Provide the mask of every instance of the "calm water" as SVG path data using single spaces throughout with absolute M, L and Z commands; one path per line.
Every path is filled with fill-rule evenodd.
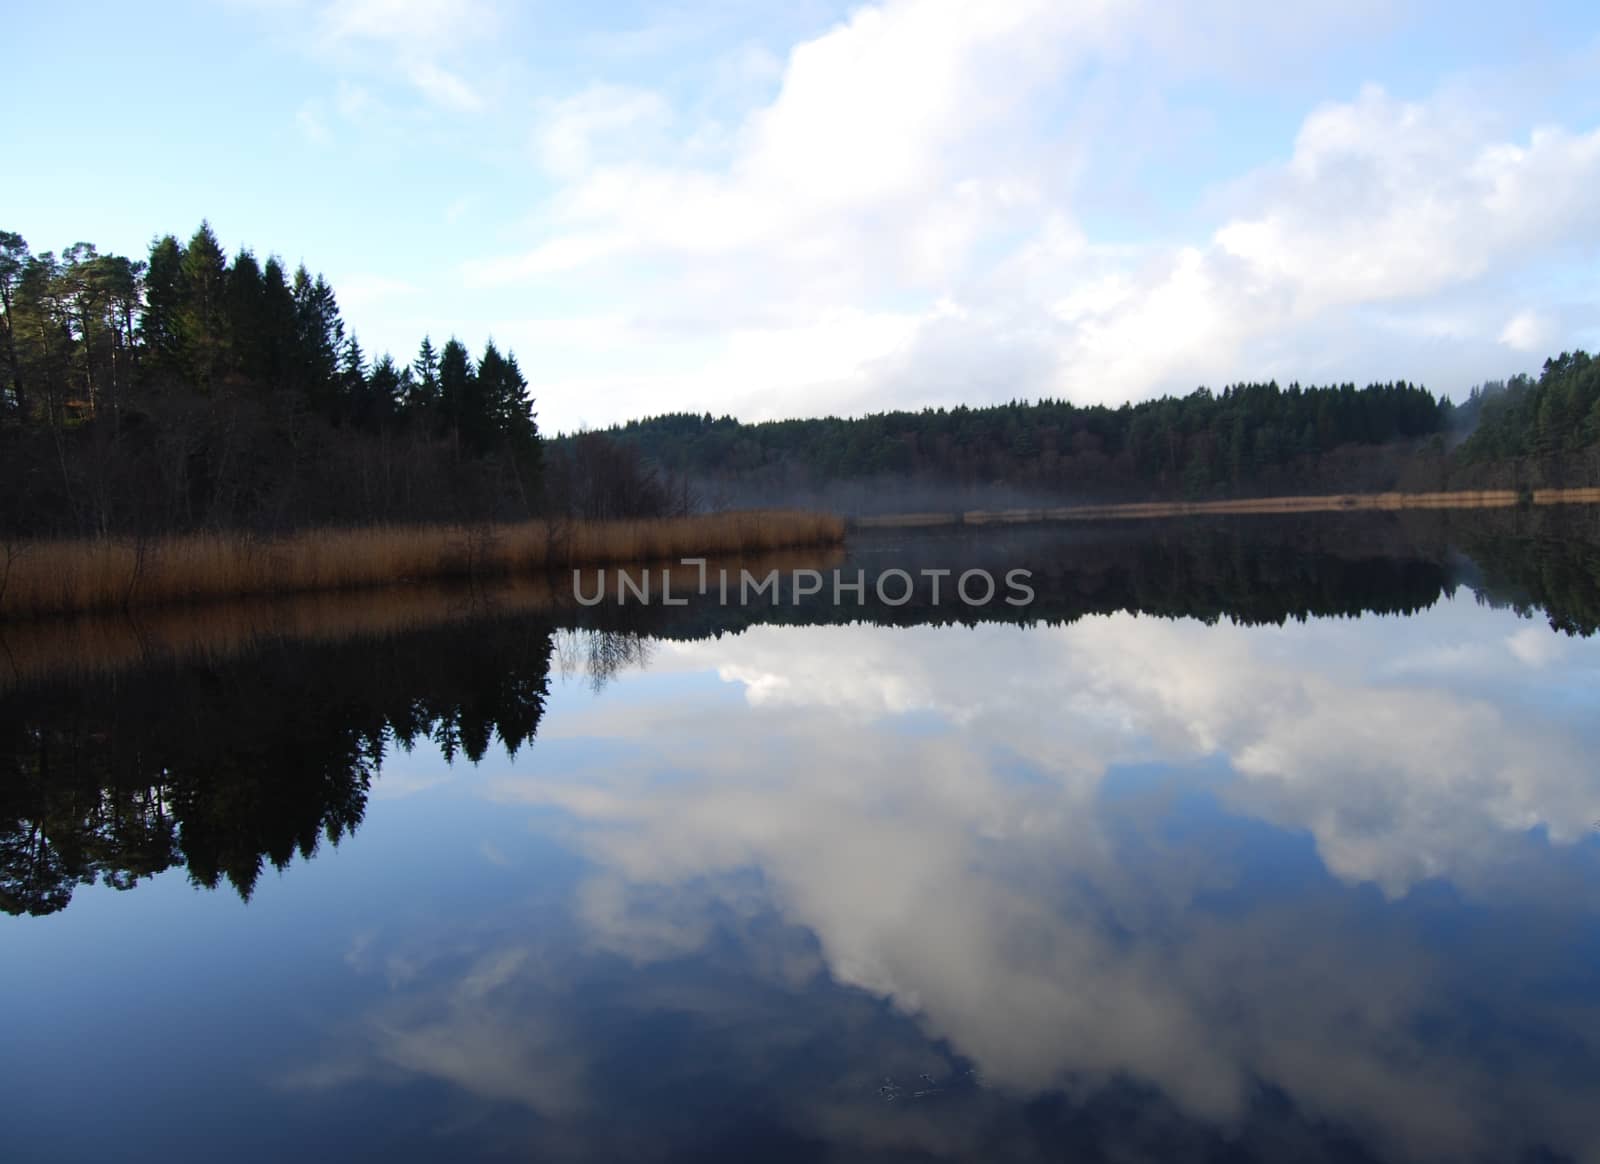
M 0 1095 L 0 1156 L 8 1160 L 370 1159 L 665 1160 L 1600 1160 L 1600 567 L 1594 543 L 1504 518 L 1495 525 L 1335 521 L 880 538 L 851 547 L 849 566 L 969 564 L 1034 568 L 1039 598 L 1029 611 L 798 608 L 540 615 L 491 610 L 388 636 L 276 635 L 134 663 L 65 642 L 0 693 Z

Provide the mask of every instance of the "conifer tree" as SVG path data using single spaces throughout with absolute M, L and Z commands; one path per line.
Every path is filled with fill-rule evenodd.
M 180 316 L 184 309 L 186 296 L 183 274 L 183 249 L 175 237 L 169 233 L 152 244 L 145 277 L 145 301 L 140 324 L 140 338 L 145 348 L 145 366 L 158 374 L 170 377 L 183 373 L 180 334 Z
M 262 271 L 261 325 L 263 333 L 261 350 L 263 365 L 256 374 L 272 390 L 304 390 L 294 358 L 297 336 L 295 303 L 282 262 L 274 255 L 268 259 Z
M 270 338 L 265 309 L 265 286 L 262 272 L 252 252 L 242 248 L 228 270 L 226 284 L 226 309 L 227 329 L 231 339 L 231 362 L 233 369 L 247 377 L 254 378 L 263 374 L 268 364 Z
M 398 414 L 404 383 L 403 375 L 390 354 L 386 353 L 373 367 L 366 381 L 365 406 L 362 415 L 357 418 L 358 423 L 370 428 L 383 428 L 389 426 Z
M 472 414 L 480 412 L 477 388 L 477 376 L 466 347 L 453 336 L 441 350 L 439 374 L 439 400 L 440 412 L 445 431 L 450 434 L 458 449 L 464 443 L 471 447 L 470 434 L 476 433 L 480 428 Z
M 12 407 L 25 416 L 28 407 L 16 336 L 15 305 L 15 293 L 29 255 L 27 244 L 21 235 L 14 232 L 0 231 L 0 345 L 4 346 L 0 352 L 6 360 L 7 382 L 10 387 Z
M 226 363 L 228 336 L 225 302 L 227 271 L 226 259 L 208 222 L 203 221 L 184 250 L 181 263 L 183 298 L 177 317 L 179 349 L 185 368 L 203 390 L 209 390 Z
M 421 343 L 417 357 L 411 368 L 413 375 L 405 403 L 407 410 L 421 419 L 424 424 L 432 425 L 437 422 L 437 413 L 440 401 L 439 361 L 430 337 L 425 335 Z
M 303 264 L 296 271 L 293 288 L 296 328 L 296 354 L 305 393 L 313 406 L 330 418 L 339 412 L 340 363 L 345 343 L 345 330 L 333 291 L 320 274 L 313 280 Z

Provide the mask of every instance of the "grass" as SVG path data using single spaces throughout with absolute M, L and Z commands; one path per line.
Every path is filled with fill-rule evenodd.
M 844 538 L 844 523 L 835 516 L 803 511 L 731 511 L 695 517 L 635 521 L 396 526 L 314 530 L 271 540 L 240 533 L 206 533 L 145 540 L 126 538 L 78 539 L 0 544 L 0 619 L 202 601 L 230 597 L 354 589 L 402 582 L 458 578 L 485 579 L 574 568 L 768 552 L 788 548 L 836 544 Z

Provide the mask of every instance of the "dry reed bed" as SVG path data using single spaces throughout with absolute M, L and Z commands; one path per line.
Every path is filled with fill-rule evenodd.
M 854 519 L 859 528 L 911 527 L 966 524 L 975 525 L 1077 520 L 1143 519 L 1215 514 L 1273 514 L 1376 510 L 1511 508 L 1521 503 L 1523 497 L 1515 490 L 1423 492 L 1416 493 L 1346 494 L 1246 499 L 1200 502 L 1153 502 L 947 513 L 924 513 L 870 516 Z M 1534 505 L 1600 504 L 1600 488 L 1546 489 L 1533 491 L 1531 499 Z
M 570 579 L 542 573 L 494 578 L 479 584 L 434 581 L 360 591 L 346 590 L 220 599 L 192 605 L 153 606 L 129 612 L 76 613 L 0 624 L 0 692 L 55 678 L 79 679 L 122 672 L 162 662 L 221 661 L 251 653 L 273 641 L 324 643 L 380 638 L 492 616 L 529 615 L 548 617 L 554 626 L 578 625 Z M 763 575 L 770 570 L 829 569 L 843 562 L 843 552 L 836 545 L 785 550 L 720 559 L 712 567 L 746 568 Z M 698 566 L 613 566 L 633 576 L 645 570 L 670 576 L 673 594 L 692 596 L 699 578 Z M 597 590 L 596 568 L 585 568 L 581 583 L 584 594 Z
M 0 618 L 137 607 L 242 596 L 346 589 L 432 579 L 501 577 L 560 569 L 768 552 L 782 549 L 838 544 L 845 534 L 841 518 L 807 511 L 735 511 L 694 517 L 631 521 L 399 526 L 314 530 L 271 540 L 238 533 L 208 533 L 139 541 L 125 537 L 0 544 Z

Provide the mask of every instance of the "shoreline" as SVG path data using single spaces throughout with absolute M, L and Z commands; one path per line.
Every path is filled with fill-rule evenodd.
M 475 583 L 464 580 L 425 580 L 370 588 L 222 597 L 201 603 L 152 606 L 128 611 L 67 612 L 0 623 L 0 694 L 34 683 L 109 675 L 157 664 L 223 660 L 254 652 L 269 642 L 330 643 L 369 640 L 492 617 L 548 616 L 558 628 L 577 626 L 569 617 L 580 610 L 564 580 L 547 573 L 528 576 L 507 575 Z M 712 558 L 711 562 L 765 569 L 827 568 L 843 558 L 837 545 Z M 673 574 L 675 588 L 688 593 L 698 580 L 698 568 L 679 565 L 638 566 Z M 586 587 L 599 567 L 582 568 Z M 624 564 L 606 568 L 632 572 L 637 567 Z
M 0 542 L 0 622 L 59 615 L 199 604 L 237 598 L 379 589 L 397 584 L 462 580 L 474 582 L 546 574 L 561 569 L 640 564 L 691 557 L 721 557 L 836 545 L 846 536 L 844 520 L 833 515 L 799 510 L 740 510 L 691 517 L 613 521 L 549 521 L 315 529 L 276 538 L 226 532 L 143 539 L 124 537 Z
M 1570 489 L 1449 491 L 1422 493 L 1337 494 L 1187 502 L 1148 502 L 1074 506 L 871 515 L 849 519 L 850 528 L 868 529 L 1108 520 L 1129 520 L 1212 515 L 1251 515 L 1368 511 L 1513 508 L 1525 503 L 1535 505 L 1600 504 L 1600 488 L 1587 487 Z

